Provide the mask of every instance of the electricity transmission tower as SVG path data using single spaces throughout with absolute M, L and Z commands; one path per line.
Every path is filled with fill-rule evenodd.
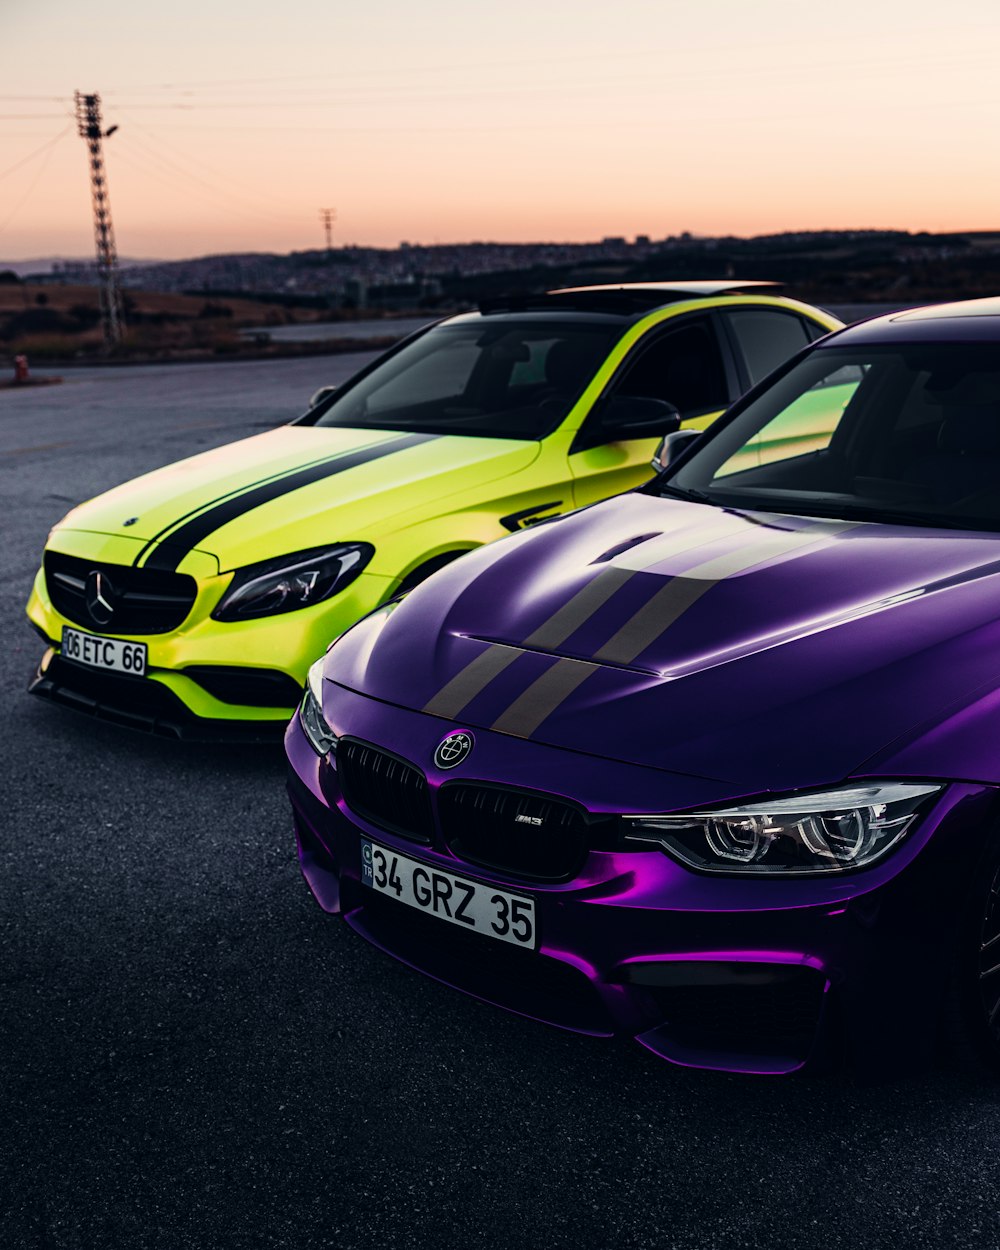
M 102 147 L 102 141 L 116 130 L 117 125 L 102 131 L 100 95 L 84 94 L 77 91 L 74 96 L 78 133 L 86 141 L 89 153 L 97 264 L 100 288 L 100 304 L 105 343 L 109 349 L 121 341 L 124 325 L 122 298 L 119 280 L 117 258 Z
M 325 234 L 327 252 L 332 251 L 332 229 L 333 223 L 336 218 L 336 210 L 332 208 L 320 208 L 320 217 L 323 223 Z

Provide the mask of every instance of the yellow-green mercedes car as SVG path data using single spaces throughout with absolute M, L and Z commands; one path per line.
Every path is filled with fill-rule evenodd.
M 478 312 L 447 318 L 409 337 L 336 389 L 324 387 L 303 417 L 282 427 L 156 470 L 76 507 L 52 530 L 26 611 L 47 646 L 31 691 L 110 720 L 180 737 L 266 737 L 286 721 L 300 697 L 308 667 L 338 635 L 367 613 L 458 556 L 506 534 L 636 486 L 651 475 L 650 458 L 660 438 L 678 427 L 701 428 L 771 369 L 841 323 L 827 313 L 774 294 L 772 284 L 717 282 L 576 288 L 482 305 Z

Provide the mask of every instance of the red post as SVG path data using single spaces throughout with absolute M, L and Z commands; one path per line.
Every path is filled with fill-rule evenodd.
M 14 356 L 14 383 L 26 383 L 29 379 L 29 369 L 27 356 L 23 354 L 19 354 Z

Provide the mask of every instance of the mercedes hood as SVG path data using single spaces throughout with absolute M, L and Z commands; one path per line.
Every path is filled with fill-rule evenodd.
M 151 567 L 175 569 L 192 550 L 215 556 L 222 571 L 329 542 L 363 540 L 384 531 L 391 518 L 424 505 L 434 508 L 454 493 L 504 477 L 530 464 L 539 452 L 535 442 L 369 430 L 289 425 L 186 459 L 125 483 L 73 509 L 57 527 L 141 540 L 144 547 L 136 563 Z

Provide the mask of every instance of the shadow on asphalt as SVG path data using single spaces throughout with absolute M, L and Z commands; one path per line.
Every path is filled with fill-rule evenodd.
M 464 997 L 383 956 L 314 904 L 297 870 L 281 747 L 186 744 L 119 729 L 17 693 L 7 701 L 5 836 L 0 846 L 0 1247 L 21 1248 L 312 1247 L 630 1247 L 981 1247 L 1000 1243 L 994 1142 L 1000 1129 L 1000 1086 L 970 1070 L 944 1068 L 864 1088 L 842 1073 L 811 1079 L 752 1078 L 674 1068 L 627 1040 L 605 1042 L 556 1031 Z

